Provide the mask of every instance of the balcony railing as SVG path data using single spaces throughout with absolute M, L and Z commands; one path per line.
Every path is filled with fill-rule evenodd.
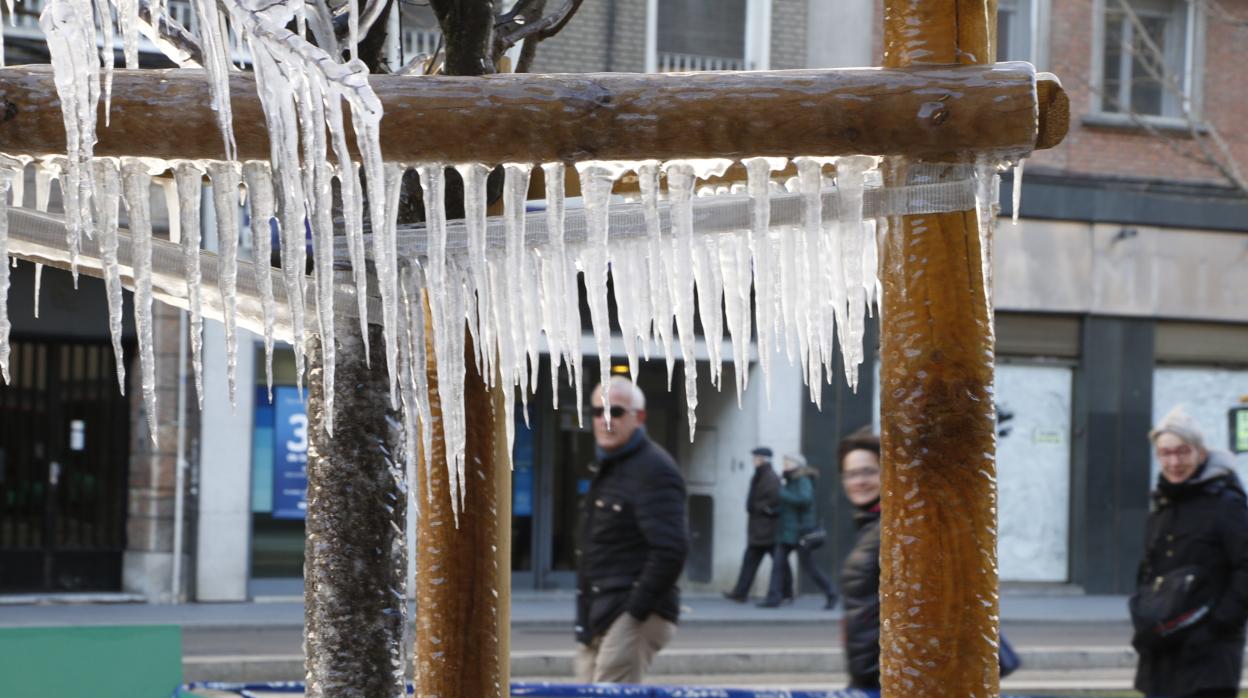
M 658 72 L 665 72 L 708 71 L 727 70 L 749 70 L 746 60 L 742 58 L 721 57 L 663 52 L 658 52 Z
M 404 61 L 409 61 L 418 55 L 422 54 L 430 56 L 434 53 L 438 46 L 440 38 L 440 32 L 435 30 L 410 29 L 401 31 L 401 43 Z

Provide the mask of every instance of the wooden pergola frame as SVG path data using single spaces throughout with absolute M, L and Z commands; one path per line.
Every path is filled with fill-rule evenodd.
M 917 160 L 966 161 L 985 150 L 1020 155 L 1059 144 L 1068 126 L 1068 102 L 1057 81 L 1016 64 L 986 65 L 994 52 L 996 0 L 884 0 L 885 69 L 658 75 L 507 75 L 461 78 L 372 77 L 386 110 L 382 133 L 385 158 L 410 162 L 530 162 L 620 159 L 869 154 L 886 155 L 886 183 L 904 184 L 908 164 Z M 998 692 L 994 430 L 991 398 L 993 346 L 990 294 L 980 271 L 984 255 L 976 211 L 896 219 L 880 260 L 885 318 L 880 339 L 884 483 L 881 563 L 882 671 L 885 696 L 994 695 Z M 508 685 L 509 565 L 509 494 L 500 394 L 487 389 L 467 361 L 468 462 L 478 466 L 456 528 L 441 467 L 419 490 L 434 492 L 420 519 L 416 668 L 418 695 L 500 696 Z M 204 78 L 188 71 L 116 71 L 110 127 L 100 129 L 95 155 L 220 159 L 221 143 Z M 40 67 L 0 68 L 0 152 L 38 156 L 65 152 L 62 120 L 46 117 L 58 104 L 50 70 Z M 342 644 L 326 666 L 309 666 L 309 678 L 343 672 L 382 673 L 391 632 L 365 637 L 352 632 L 360 616 L 336 614 L 317 632 Z M 235 72 L 230 79 L 240 159 L 268 159 L 269 148 L 251 77 Z M 386 515 L 338 517 L 334 511 L 353 502 L 338 496 L 309 497 L 309 518 L 321 537 L 359 537 L 360 531 L 394 524 Z M 371 386 L 371 400 L 359 399 L 363 378 L 346 363 L 364 361 L 358 352 L 340 365 L 337 404 L 354 406 L 353 421 L 385 423 L 385 386 Z M 336 488 L 334 463 L 359 456 L 314 424 L 309 489 Z M 306 577 L 338 575 L 338 584 L 389 589 L 394 571 L 343 572 L 343 560 L 310 553 Z M 420 458 L 443 462 L 438 405 L 433 409 L 434 449 Z M 375 675 L 361 687 L 367 695 L 385 695 L 393 683 Z M 348 322 L 337 332 L 345 347 L 358 347 L 358 329 Z M 340 414 L 337 440 L 350 427 Z M 309 610 L 320 604 L 309 587 Z M 312 380 L 314 422 L 318 397 Z M 435 372 L 429 359 L 431 398 Z

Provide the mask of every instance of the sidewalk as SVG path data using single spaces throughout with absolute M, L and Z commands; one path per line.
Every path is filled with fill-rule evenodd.
M 679 631 L 671 646 L 660 653 L 651 672 L 654 681 L 696 683 L 691 677 L 722 684 L 747 684 L 765 679 L 838 684 L 844 664 L 839 638 L 840 610 L 822 611 L 822 597 L 808 596 L 779 609 L 763 609 L 710 595 L 687 594 Z M 185 680 L 246 681 L 301 680 L 304 676 L 302 646 L 303 604 L 293 601 L 165 605 L 125 603 L 49 603 L 0 606 L 0 627 L 170 624 L 182 627 Z M 1126 684 L 1136 658 L 1127 643 L 1129 628 L 1125 597 L 1006 591 L 1002 598 L 1003 626 L 1026 666 L 1010 683 L 1018 688 L 1050 684 L 1062 678 L 1086 684 L 1107 678 L 1113 688 Z M 512 678 L 568 680 L 572 677 L 573 641 L 572 637 L 573 595 L 567 592 L 534 593 L 525 591 L 512 597 Z

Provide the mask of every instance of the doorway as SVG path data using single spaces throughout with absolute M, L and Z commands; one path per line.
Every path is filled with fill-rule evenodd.
M 130 402 L 118 391 L 113 353 L 109 341 L 61 341 L 40 338 L 11 340 L 10 383 L 0 386 L 0 592 L 120 591 L 122 578 L 122 557 L 125 550 L 130 427 Z

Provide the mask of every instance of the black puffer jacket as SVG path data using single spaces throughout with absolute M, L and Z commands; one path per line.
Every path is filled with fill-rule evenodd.
M 747 501 L 748 525 L 747 534 L 749 546 L 771 546 L 775 545 L 778 522 L 781 483 L 778 475 L 770 464 L 756 466 L 750 485 Z
M 1134 686 L 1148 695 L 1171 696 L 1186 695 L 1202 689 L 1238 687 L 1245 648 L 1245 622 L 1248 618 L 1248 506 L 1242 486 L 1230 467 L 1232 459 L 1229 453 L 1213 451 L 1201 469 L 1186 482 L 1174 486 L 1163 480 L 1153 494 L 1153 507 L 1146 529 L 1145 554 L 1138 571 L 1137 584 L 1142 586 L 1175 569 L 1192 565 L 1202 566 L 1213 585 L 1215 604 L 1207 619 L 1191 629 L 1176 647 L 1141 653 Z
M 685 482 L 670 454 L 647 438 L 644 429 L 639 428 L 627 444 L 612 454 L 599 454 L 598 470 L 581 505 L 578 546 L 576 639 L 584 645 L 605 632 L 623 611 L 642 621 L 652 613 L 676 623 L 679 612 L 679 589 L 677 585 L 688 551 Z
M 859 510 L 854 515 L 859 534 L 853 548 L 843 565 L 841 573 L 841 589 L 844 606 L 843 625 L 843 636 L 847 667 L 851 679 L 850 688 L 875 689 L 880 687 L 879 655 L 880 625 L 879 581 L 880 575 L 879 553 L 880 549 L 880 509 L 878 503 Z

